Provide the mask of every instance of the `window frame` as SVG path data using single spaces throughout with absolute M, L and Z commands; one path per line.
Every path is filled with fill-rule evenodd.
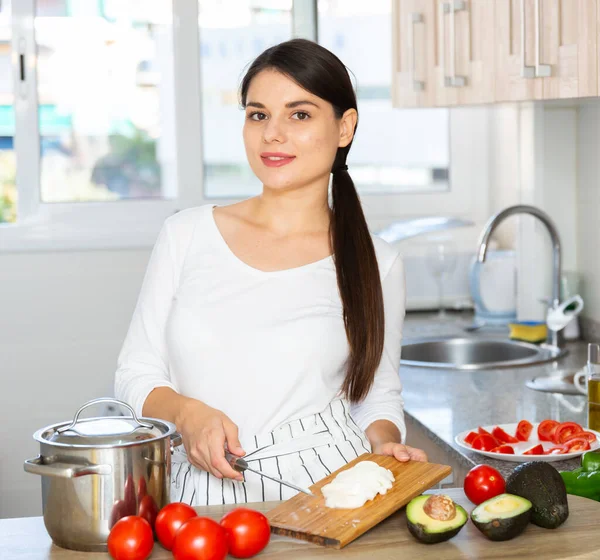
M 106 202 L 42 203 L 40 199 L 40 170 L 35 38 L 34 33 L 35 0 L 21 0 L 12 6 L 12 42 L 16 124 L 15 141 L 18 199 L 16 224 L 0 224 L 0 250 L 6 252 L 19 251 L 48 251 L 152 247 L 164 219 L 181 209 L 211 203 L 225 206 L 243 198 L 210 198 L 204 196 L 202 148 L 200 62 L 200 35 L 197 0 L 173 0 L 173 72 L 175 84 L 175 138 L 177 158 L 176 164 L 178 196 L 173 199 L 150 200 L 136 199 Z M 482 221 L 487 216 L 488 128 L 487 110 L 483 108 L 450 108 L 450 190 L 418 193 L 413 191 L 394 194 L 362 194 L 361 198 L 367 220 L 374 231 L 397 219 L 442 213 Z M 293 0 L 293 36 L 317 37 L 317 0 Z M 20 82 L 19 56 L 23 54 L 27 80 Z M 469 130 L 470 142 L 465 144 L 463 130 Z

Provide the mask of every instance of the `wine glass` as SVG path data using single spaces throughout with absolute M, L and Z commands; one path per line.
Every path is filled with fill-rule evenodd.
M 429 245 L 426 254 L 426 265 L 435 278 L 438 285 L 438 290 L 439 310 L 437 316 L 438 321 L 448 319 L 444 305 L 444 284 L 448 277 L 455 270 L 457 259 L 455 244 L 449 240 L 437 240 Z

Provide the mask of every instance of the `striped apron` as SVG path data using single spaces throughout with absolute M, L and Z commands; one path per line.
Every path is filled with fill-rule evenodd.
M 242 443 L 246 452 L 244 458 L 252 468 L 307 488 L 362 454 L 371 451 L 371 446 L 362 429 L 358 427 L 350 415 L 348 402 L 343 399 L 336 399 L 322 412 L 283 424 L 273 431 L 252 437 L 253 448 L 249 448 L 247 437 Z M 224 478 L 219 479 L 189 463 L 183 445 L 175 449 L 172 459 L 171 501 L 187 503 L 194 506 L 285 500 L 296 494 L 295 490 L 247 471 L 243 474 L 244 482 Z

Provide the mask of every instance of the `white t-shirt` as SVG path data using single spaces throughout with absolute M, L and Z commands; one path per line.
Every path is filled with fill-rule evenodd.
M 181 211 L 166 220 L 152 253 L 136 308 L 119 359 L 115 382 L 116 397 L 130 404 L 141 415 L 143 404 L 153 389 L 164 385 L 222 411 L 239 427 L 242 446 L 255 435 L 271 431 L 284 423 L 324 411 L 339 393 L 344 377 L 348 348 L 333 258 L 329 257 L 301 267 L 273 272 L 260 271 L 241 261 L 228 247 L 214 220 L 212 204 Z M 378 237 L 373 237 L 382 281 L 385 310 L 385 347 L 372 389 L 365 400 L 351 407 L 352 417 L 363 430 L 376 419 L 389 419 L 400 429 L 404 442 L 405 428 L 399 369 L 402 327 L 405 310 L 405 289 L 403 263 L 396 250 Z

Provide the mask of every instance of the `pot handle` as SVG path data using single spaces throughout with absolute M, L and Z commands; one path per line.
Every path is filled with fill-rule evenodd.
M 109 465 L 83 464 L 85 465 L 57 462 L 43 463 L 43 457 L 39 456 L 33 459 L 29 459 L 24 462 L 24 470 L 28 473 L 61 478 L 77 478 L 83 476 L 95 474 L 100 475 L 108 475 L 112 473 L 112 467 Z
M 180 433 L 176 432 L 171 435 L 170 445 L 171 453 L 172 454 L 173 454 L 175 450 L 174 448 L 179 446 L 182 445 L 183 441 L 182 436 Z
M 60 433 L 74 429 L 79 419 L 80 414 L 87 408 L 96 404 L 109 402 L 112 403 L 117 404 L 129 410 L 133 419 L 139 427 L 151 429 L 154 427 L 153 424 L 139 420 L 133 408 L 129 404 L 119 400 L 107 397 L 94 399 L 82 405 L 76 413 L 71 424 L 57 429 L 55 433 Z

